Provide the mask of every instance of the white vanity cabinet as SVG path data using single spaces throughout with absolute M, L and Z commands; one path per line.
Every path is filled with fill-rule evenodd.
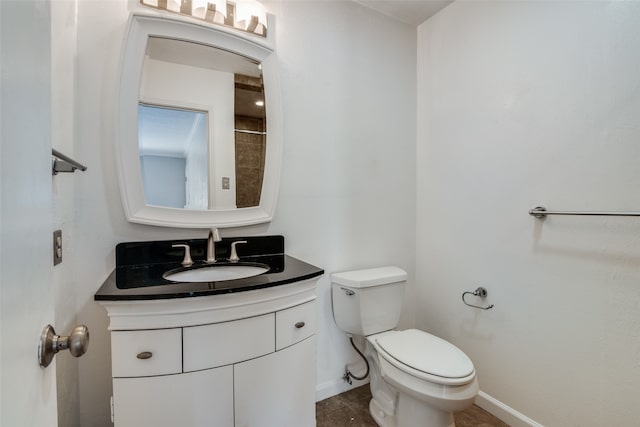
M 147 377 L 127 378 L 113 378 L 113 418 L 115 427 L 172 427 L 205 426 L 234 427 L 233 395 L 230 391 L 233 387 L 233 365 L 197 372 Z
M 315 279 L 304 282 L 253 291 L 177 300 L 114 302 L 101 302 L 109 311 L 112 342 L 113 418 L 116 427 L 289 427 L 315 427 L 315 372 L 316 368 L 315 321 Z
M 234 372 L 235 427 L 261 427 L 315 426 L 315 337 L 310 337 L 301 342 L 271 354 L 235 365 Z M 313 384 L 313 386 L 300 386 L 303 384 Z

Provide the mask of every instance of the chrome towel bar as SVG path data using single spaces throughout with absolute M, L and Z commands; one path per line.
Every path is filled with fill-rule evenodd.
M 590 211 L 550 211 L 543 207 L 539 206 L 530 210 L 529 209 L 529 214 L 539 219 L 544 219 L 548 215 L 568 215 L 591 216 L 640 216 L 640 212 L 616 212 L 602 211 L 598 212 Z
M 52 174 L 56 175 L 60 172 L 75 172 L 76 169 L 80 169 L 82 171 L 86 171 L 87 167 L 56 150 L 52 148 L 52 156 L 54 157 L 52 167 Z
M 260 131 L 256 131 L 239 129 L 234 129 L 234 132 L 249 134 L 262 135 L 267 135 L 267 132 Z

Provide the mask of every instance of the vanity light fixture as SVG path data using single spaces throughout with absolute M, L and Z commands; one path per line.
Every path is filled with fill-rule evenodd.
M 256 0 L 237 0 L 234 2 L 223 0 L 140 0 L 141 4 L 148 7 L 188 16 L 207 22 L 230 27 L 264 37 L 266 37 L 267 25 L 266 8 Z
M 192 8 L 191 13 L 185 13 L 199 19 L 218 24 L 224 25 L 227 15 L 226 0 L 192 0 Z
M 235 6 L 235 19 L 236 27 L 248 32 L 262 35 L 266 33 L 266 10 L 263 5 L 254 0 L 237 0 Z

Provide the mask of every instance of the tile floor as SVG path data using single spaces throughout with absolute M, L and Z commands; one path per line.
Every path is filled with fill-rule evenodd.
M 316 403 L 316 413 L 317 427 L 340 427 L 344 426 L 365 427 L 377 427 L 377 425 L 370 416 L 368 409 L 369 402 L 371 398 L 370 390 L 368 384 Z M 474 405 L 472 408 L 455 414 L 455 419 L 456 427 L 509 427 L 508 425 L 482 409 Z

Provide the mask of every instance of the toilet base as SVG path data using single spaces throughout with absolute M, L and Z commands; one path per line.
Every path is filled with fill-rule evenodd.
M 381 427 L 414 427 L 418 426 L 431 427 L 456 427 L 452 413 L 438 410 L 419 401 L 406 394 L 400 393 L 398 401 L 397 415 L 392 415 L 386 412 L 378 403 L 374 398 L 369 402 L 369 412 L 376 423 Z
M 370 414 L 376 423 L 381 427 L 397 427 L 397 421 L 395 415 L 391 415 L 385 412 L 383 408 L 378 404 L 375 399 L 371 399 L 369 406 L 369 410 Z
M 407 394 L 401 392 L 399 395 L 397 415 L 397 427 L 413 427 L 417 426 L 432 427 L 455 427 L 453 414 L 450 412 L 439 410 L 418 400 Z

